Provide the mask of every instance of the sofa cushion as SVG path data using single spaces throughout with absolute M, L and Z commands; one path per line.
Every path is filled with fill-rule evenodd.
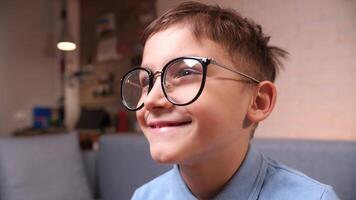
M 166 165 L 158 164 L 151 159 L 149 145 L 146 139 L 140 134 L 125 134 L 121 133 L 119 134 L 105 135 L 100 138 L 100 146 L 98 156 L 98 168 L 100 188 L 103 199 L 107 200 L 130 199 L 134 191 L 140 186 L 159 175 L 172 168 L 172 165 Z
M 85 172 L 88 182 L 89 187 L 92 192 L 94 199 L 100 199 L 100 194 L 98 182 L 97 165 L 97 151 L 95 150 L 84 150 L 86 151 L 82 151 L 82 156 Z
M 92 199 L 85 175 L 77 138 L 77 134 L 60 134 L 56 135 L 40 136 L 17 138 L 0 138 L 0 190 L 1 200 L 88 200 Z

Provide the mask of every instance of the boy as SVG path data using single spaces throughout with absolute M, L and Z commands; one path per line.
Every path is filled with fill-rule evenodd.
M 152 158 L 158 162 L 176 164 L 173 169 L 139 188 L 133 195 L 133 200 L 208 199 L 281 199 L 285 200 L 296 199 L 338 199 L 331 187 L 320 183 L 302 174 L 264 157 L 253 148 L 249 143 L 259 122 L 267 118 L 272 111 L 276 100 L 276 90 L 273 82 L 281 64 L 279 59 L 287 54 L 280 48 L 268 46 L 268 37 L 264 36 L 260 26 L 242 17 L 234 11 L 188 1 L 169 11 L 152 23 L 146 30 L 142 66 L 127 73 L 122 80 L 122 101 L 127 108 L 136 112 L 138 122 L 149 143 Z

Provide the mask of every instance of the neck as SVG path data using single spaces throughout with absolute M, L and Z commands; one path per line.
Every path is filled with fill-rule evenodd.
M 213 153 L 214 155 L 209 154 L 209 158 L 201 160 L 194 164 L 179 164 L 181 174 L 183 179 L 191 191 L 198 199 L 202 200 L 207 199 L 211 199 L 218 194 L 221 190 L 229 181 L 239 168 L 241 165 L 247 153 L 248 148 L 248 144 L 235 144 L 235 145 Z

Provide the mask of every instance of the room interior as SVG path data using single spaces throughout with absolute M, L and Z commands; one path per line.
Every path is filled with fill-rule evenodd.
M 134 141 L 129 138 L 142 136 L 137 124 L 134 113 L 128 111 L 122 106 L 120 98 L 120 80 L 122 75 L 133 66 L 139 65 L 142 48 L 139 37 L 144 28 L 157 16 L 163 13 L 169 8 L 183 1 L 149 0 L 144 1 L 136 0 L 127 1 L 119 0 L 35 0 L 31 1 L 5 0 L 0 3 L 0 42 L 0 138 L 32 138 L 39 135 L 46 137 L 65 132 L 78 136 L 80 149 L 70 161 L 63 155 L 63 162 L 76 162 L 83 157 L 85 170 L 91 191 L 97 198 L 110 199 L 114 194 L 109 192 L 100 194 L 109 183 L 98 177 L 97 170 L 101 167 L 103 172 L 108 172 L 108 165 L 96 166 L 97 161 L 108 162 L 112 157 L 103 156 L 105 143 L 116 151 L 125 152 L 123 147 L 118 150 L 108 144 L 109 138 L 119 144 L 121 135 L 127 147 L 132 142 L 140 146 L 140 150 L 131 150 L 142 153 L 146 144 L 141 137 Z M 278 97 L 276 107 L 272 115 L 258 127 L 255 135 L 257 143 L 261 140 L 271 140 L 274 145 L 262 143 L 261 147 L 284 159 L 292 165 L 301 165 L 298 156 L 288 160 L 285 155 L 278 155 L 277 140 L 292 142 L 290 146 L 283 146 L 293 152 L 298 151 L 301 157 L 306 156 L 294 148 L 305 145 L 305 149 L 320 153 L 329 147 L 334 150 L 321 159 L 319 165 L 305 167 L 312 173 L 318 173 L 315 167 L 331 163 L 335 164 L 333 172 L 339 167 L 334 162 L 345 163 L 344 171 L 351 170 L 356 163 L 355 149 L 356 133 L 356 95 L 354 83 L 356 68 L 356 1 L 291 1 L 287 2 L 279 0 L 253 1 L 239 0 L 199 0 L 203 2 L 233 8 L 262 25 L 267 34 L 272 35 L 270 43 L 283 48 L 289 52 L 289 57 L 283 62 L 285 66 L 276 82 Z M 70 39 L 78 46 L 70 52 L 59 50 L 56 45 L 63 35 L 63 30 L 70 35 Z M 147 176 L 137 181 L 147 180 L 167 169 L 167 166 L 154 166 L 145 154 L 139 154 L 150 169 Z M 355 173 L 349 172 L 348 183 L 356 185 Z M 354 191 L 344 189 L 345 197 L 356 195 Z M 9 145 L 0 142 L 0 150 L 5 152 L 5 147 L 10 149 Z M 334 179 L 341 183 L 346 180 L 332 176 L 325 179 Z M 71 148 L 76 149 L 75 145 L 62 138 Z M 122 159 L 130 159 L 130 152 L 126 152 Z M 332 156 L 339 156 L 345 159 L 333 160 Z M 33 142 L 20 141 L 27 144 L 31 146 Z M 323 169 L 320 176 L 329 172 Z M 313 160 L 318 154 L 314 155 L 307 159 Z M 346 176 L 343 172 L 340 176 Z
M 128 115 L 129 130 L 135 130 L 135 117 L 121 106 L 117 85 L 123 72 L 127 70 L 134 60 L 138 61 L 141 46 L 129 43 L 137 40 L 140 32 L 146 22 L 138 22 L 138 15 L 144 21 L 150 21 L 152 16 L 161 14 L 170 7 L 182 1 L 166 1 L 160 0 L 152 1 L 150 5 L 142 6 L 139 1 L 130 1 L 132 5 L 141 5 L 135 9 L 129 8 L 130 4 L 119 1 L 94 1 L 83 2 L 76 0 L 67 0 L 67 18 L 69 29 L 79 47 L 74 51 L 66 52 L 65 76 L 61 77 L 63 65 L 62 52 L 55 48 L 61 33 L 61 0 L 42 1 L 38 0 L 31 3 L 12 1 L 3 1 L 1 8 L 1 21 L 5 28 L 1 29 L 0 90 L 1 94 L 0 107 L 0 135 L 10 135 L 19 130 L 33 125 L 33 112 L 35 107 L 44 107 L 55 108 L 62 104 L 65 110 L 64 123 L 69 130 L 73 130 L 80 117 L 80 108 L 84 106 L 91 107 L 106 107 L 113 121 L 122 110 L 121 116 Z M 272 35 L 270 43 L 284 48 L 289 52 L 289 56 L 284 62 L 285 68 L 277 79 L 278 98 L 274 112 L 257 131 L 256 137 L 281 138 L 301 138 L 331 140 L 356 140 L 355 125 L 356 95 L 354 91 L 353 80 L 355 76 L 355 38 L 354 1 L 331 2 L 326 3 L 318 1 L 306 2 L 293 1 L 287 4 L 274 0 L 260 2 L 236 1 L 222 0 L 219 4 L 237 9 L 244 15 L 263 25 L 267 34 Z M 100 43 L 97 31 L 99 19 L 110 19 L 110 15 L 114 20 L 113 33 L 106 35 Z M 97 58 L 99 43 L 102 49 L 119 46 L 115 55 L 107 54 L 108 58 Z M 135 11 L 128 16 L 119 9 Z M 215 3 L 211 0 L 204 0 L 208 3 Z M 94 75 L 88 74 L 95 69 Z M 111 126 L 111 131 L 117 128 Z

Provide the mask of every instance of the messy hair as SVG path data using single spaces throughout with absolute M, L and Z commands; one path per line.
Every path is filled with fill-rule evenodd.
M 197 41 L 203 36 L 219 44 L 228 52 L 232 62 L 241 68 L 245 72 L 259 80 L 268 80 L 274 82 L 279 69 L 283 67 L 280 59 L 286 57 L 287 53 L 286 51 L 278 47 L 267 45 L 270 37 L 265 35 L 262 31 L 261 26 L 250 20 L 242 17 L 237 11 L 230 9 L 225 9 L 218 6 L 208 5 L 197 2 L 185 2 L 169 10 L 150 24 L 145 30 L 143 37 L 144 44 L 153 34 L 165 30 L 174 25 L 183 25 L 189 27 Z

